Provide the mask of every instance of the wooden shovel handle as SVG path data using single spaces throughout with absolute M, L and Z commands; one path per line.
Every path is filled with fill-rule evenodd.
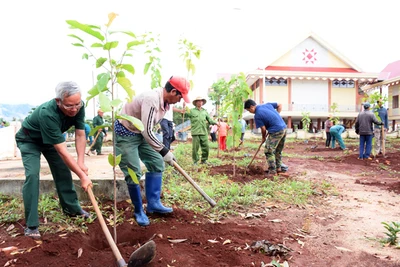
M 258 148 L 252 159 L 248 165 L 247 168 L 249 168 L 249 167 L 252 163 L 258 153 L 261 148 L 261 146 L 265 143 L 263 142 L 262 141 Z
M 101 132 L 97 132 L 97 133 L 91 145 L 86 153 L 86 155 L 89 155 L 91 149 L 95 144 L 98 137 Z
M 98 204 L 93 193 L 91 186 L 89 186 L 87 190 L 90 199 L 93 205 L 94 209 L 96 213 L 102 229 L 111 248 L 113 253 L 117 260 L 117 263 L 119 267 L 127 266 L 127 264 L 123 258 L 110 233 L 108 228 L 107 227 L 106 223 L 98 206 Z
M 216 205 L 216 202 L 207 195 L 196 183 L 175 161 L 173 163 L 175 168 L 186 178 L 199 193 L 207 200 L 209 204 L 213 207 Z

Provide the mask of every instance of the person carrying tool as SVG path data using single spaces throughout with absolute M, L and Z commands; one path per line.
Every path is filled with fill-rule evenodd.
M 94 142 L 96 143 L 91 147 L 90 151 L 93 155 L 95 150 L 97 155 L 102 155 L 102 149 L 104 137 L 107 137 L 107 133 L 105 128 L 98 129 L 98 134 L 96 134 L 97 137 Z M 95 128 L 104 124 L 104 120 L 103 117 L 104 113 L 100 108 L 98 111 L 98 115 L 93 118 L 93 123 L 92 121 L 93 127 L 94 128 Z
M 191 124 L 192 146 L 192 158 L 195 165 L 198 163 L 199 159 L 198 151 L 201 147 L 201 164 L 207 164 L 208 157 L 209 153 L 208 132 L 208 127 L 207 122 L 211 125 L 218 124 L 213 120 L 212 120 L 207 110 L 202 107 L 206 102 L 206 99 L 199 96 L 195 99 L 192 103 L 195 107 L 191 109 L 185 114 L 189 117 Z
M 254 119 L 256 128 L 261 128 L 262 138 L 262 143 L 265 143 L 265 153 L 268 165 L 267 177 L 272 177 L 281 172 L 285 172 L 288 168 L 282 161 L 282 151 L 284 147 L 286 136 L 286 124 L 281 117 L 279 113 L 282 111 L 282 105 L 275 102 L 268 103 L 260 105 L 257 105 L 255 101 L 251 99 L 247 99 L 244 104 L 244 108 L 251 113 L 255 114 Z M 268 130 L 268 139 L 266 139 Z
M 389 126 L 388 119 L 388 114 L 387 110 L 383 105 L 382 99 L 377 100 L 377 105 L 374 110 L 374 113 L 377 114 L 380 121 L 384 123 L 384 125 L 383 126 L 375 124 L 374 128 L 375 146 L 375 151 L 376 155 L 378 155 L 382 154 L 382 148 L 381 146 L 386 136 L 386 132 L 388 131 L 388 124 Z M 382 127 L 384 127 L 384 131 L 383 132 Z
M 356 133 L 360 135 L 359 151 L 359 155 L 358 159 L 363 160 L 363 159 L 372 160 L 370 156 L 371 151 L 372 147 L 373 129 L 373 124 L 380 125 L 384 125 L 384 122 L 380 122 L 376 117 L 374 113 L 370 109 L 370 103 L 368 102 L 363 103 L 364 111 L 360 112 L 357 117 L 355 124 L 355 129 Z
M 24 231 L 25 235 L 35 239 L 40 238 L 38 206 L 39 196 L 40 164 L 41 154 L 45 157 L 49 165 L 55 184 L 61 207 L 65 214 L 72 217 L 80 215 L 88 219 L 89 213 L 83 210 L 80 205 L 78 199 L 72 179 L 71 170 L 80 178 L 81 186 L 85 191 L 92 183 L 88 176 L 88 169 L 84 163 L 84 157 L 86 142 L 84 127 L 86 126 L 84 121 L 85 115 L 84 103 L 81 99 L 81 90 L 75 82 L 70 81 L 59 83 L 56 87 L 56 98 L 44 103 L 38 107 L 23 121 L 21 129 L 16 133 L 15 140 L 20 151 L 25 171 L 26 178 L 22 190 L 25 213 L 26 227 Z M 68 151 L 64 141 L 63 132 L 67 131 L 71 126 L 75 126 L 75 142 L 77 157 L 77 162 Z
M 156 90 L 149 90 L 138 95 L 130 102 L 124 105 L 121 113 L 132 116 L 142 121 L 144 128 L 142 132 L 135 127 L 132 123 L 126 120 L 115 120 L 114 130 L 116 135 L 116 149 L 117 155 L 121 155 L 121 161 L 119 165 L 124 174 L 131 200 L 134 206 L 134 216 L 137 222 L 141 226 L 145 226 L 151 224 L 143 209 L 139 185 L 134 183 L 128 171 L 128 168 L 134 171 L 137 177 L 141 177 L 142 173 L 140 163 L 140 159 L 148 169 L 145 175 L 145 191 L 147 202 L 147 213 L 156 213 L 165 214 L 174 212 L 172 208 L 163 206 L 160 199 L 163 172 L 165 168 L 163 161 L 171 165 L 174 164 L 175 158 L 172 152 L 163 145 L 157 138 L 152 130 L 155 124 L 159 123 L 172 104 L 179 102 L 183 98 L 186 103 L 190 103 L 188 95 L 190 84 L 185 78 L 177 76 L 172 76 L 166 83 L 164 87 Z

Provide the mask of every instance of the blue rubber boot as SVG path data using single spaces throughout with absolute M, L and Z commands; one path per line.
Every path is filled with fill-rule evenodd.
M 160 201 L 161 190 L 162 184 L 162 173 L 160 172 L 147 172 L 145 175 L 146 179 L 145 180 L 145 187 L 147 202 L 147 212 L 150 213 L 159 213 L 164 214 L 173 212 L 173 209 L 168 207 L 163 206 L 161 202 Z
M 142 204 L 142 199 L 140 190 L 140 186 L 137 184 L 127 184 L 129 193 L 132 203 L 134 206 L 134 215 L 137 223 L 141 226 L 146 226 L 150 224 L 149 220 L 145 213 L 144 212 Z

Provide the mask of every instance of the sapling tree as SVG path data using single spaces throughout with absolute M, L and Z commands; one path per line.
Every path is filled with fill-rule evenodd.
M 224 106 L 231 111 L 228 119 L 228 124 L 232 126 L 232 147 L 235 147 L 235 143 L 238 143 L 241 133 L 241 124 L 238 119 L 243 115 L 244 106 L 243 102 L 248 98 L 252 91 L 251 90 L 246 82 L 246 78 L 243 72 L 236 75 L 232 75 L 231 79 L 228 84 L 229 89 L 227 93 L 226 97 L 224 101 Z M 236 160 L 235 159 L 235 153 L 234 151 L 233 156 L 234 165 L 233 163 L 233 175 L 235 175 Z
M 302 122 L 303 130 L 305 130 L 307 133 L 309 130 L 309 129 L 311 122 L 310 116 L 310 112 L 302 112 L 302 116 L 301 121 Z
M 336 103 L 332 103 L 331 107 L 330 105 L 330 110 L 332 113 L 331 121 L 332 121 L 334 125 L 337 125 L 338 124 L 340 119 L 338 114 L 339 112 L 338 108 L 338 104 Z
M 223 104 L 226 97 L 228 93 L 230 86 L 229 81 L 228 83 L 225 79 L 221 78 L 216 82 L 212 84 L 210 92 L 208 96 L 210 98 L 216 109 L 216 113 L 219 118 L 222 118 L 225 113 L 224 111 Z M 217 157 L 221 156 L 220 155 L 220 150 L 218 145 Z
M 196 68 L 194 64 L 194 60 L 195 58 L 200 59 L 201 54 L 201 50 L 198 46 L 184 38 L 182 38 L 178 41 L 179 49 L 181 52 L 180 56 L 184 62 L 187 71 L 187 75 L 186 79 L 189 81 L 190 85 L 190 89 L 193 89 L 194 85 L 194 84 L 191 78 L 195 73 L 196 72 Z M 185 116 L 183 112 L 182 117 L 182 124 L 184 121 Z M 185 102 L 183 102 L 183 109 L 185 109 Z
M 155 39 L 148 34 L 144 34 L 139 36 L 130 31 L 112 31 L 111 28 L 112 23 L 117 16 L 114 12 L 108 15 L 108 23 L 103 26 L 84 24 L 74 20 L 68 20 L 66 21 L 72 31 L 77 31 L 85 36 L 86 40 L 76 34 L 68 34 L 76 41 L 71 45 L 86 49 L 81 58 L 94 61 L 96 68 L 100 69 L 101 73 L 97 75 L 97 78 L 93 87 L 88 92 L 87 102 L 93 98 L 98 96 L 100 108 L 105 112 L 111 112 L 111 123 L 106 123 L 93 129 L 90 134 L 92 135 L 100 129 L 106 127 L 112 129 L 116 119 L 121 119 L 130 121 L 137 129 L 143 130 L 143 125 L 141 121 L 133 117 L 120 113 L 124 101 L 115 97 L 116 84 L 120 85 L 126 93 L 127 97 L 126 101 L 131 101 L 135 93 L 128 75 L 135 75 L 135 67 L 131 64 L 133 57 L 132 52 L 137 52 L 140 47 L 145 47 L 146 49 L 144 53 L 149 55 L 149 61 L 144 68 L 144 74 L 149 70 L 152 71 L 152 85 L 157 85 L 161 79 L 159 60 L 155 53 L 159 51 L 158 47 L 153 45 Z M 114 180 L 114 238 L 116 243 L 116 210 L 116 166 L 121 162 L 121 155 L 116 156 L 115 132 L 112 130 L 113 150 L 108 156 L 108 161 L 113 168 Z M 138 184 L 139 182 L 134 171 L 128 167 L 128 170 L 133 181 Z

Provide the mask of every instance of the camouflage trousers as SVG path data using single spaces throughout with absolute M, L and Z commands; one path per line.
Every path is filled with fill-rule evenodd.
M 282 150 L 283 150 L 286 138 L 286 129 L 283 130 L 275 133 L 269 133 L 268 138 L 266 139 L 264 152 L 267 160 L 268 166 L 268 170 L 274 172 L 276 172 L 277 169 L 281 168 L 282 162 Z

